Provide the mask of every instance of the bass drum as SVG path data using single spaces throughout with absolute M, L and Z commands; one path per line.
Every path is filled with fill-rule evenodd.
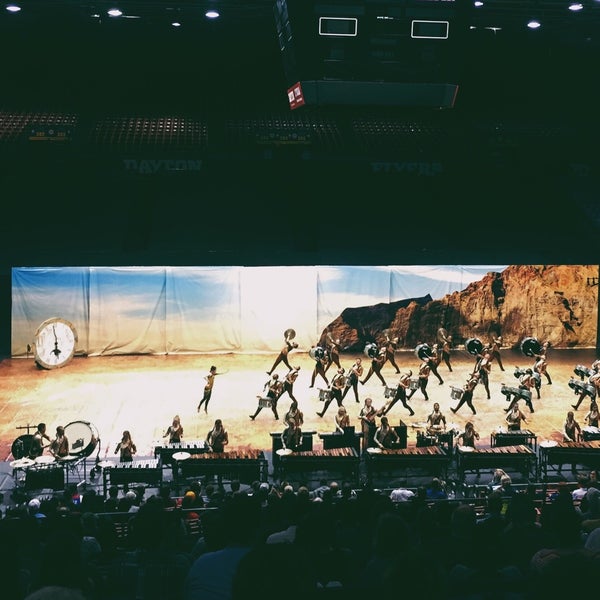
M 476 338 L 470 338 L 465 341 L 465 348 L 469 354 L 475 356 L 481 353 L 483 349 L 483 345 L 480 339 Z
M 525 356 L 532 357 L 537 354 L 540 354 L 542 347 L 538 340 L 533 337 L 528 337 L 523 339 L 520 346 L 521 351 Z
M 79 457 L 88 457 L 92 454 L 99 442 L 99 435 L 95 426 L 88 422 L 84 421 L 75 421 L 65 425 L 65 435 L 69 442 L 69 455 Z
M 432 349 L 427 343 L 423 343 L 418 345 L 415 349 L 415 355 L 421 360 L 425 360 L 432 357 Z
M 14 458 L 18 460 L 18 459 L 25 458 L 29 457 L 30 449 L 32 444 L 33 438 L 33 434 L 24 434 L 15 439 L 12 444 L 11 448 L 11 452 Z

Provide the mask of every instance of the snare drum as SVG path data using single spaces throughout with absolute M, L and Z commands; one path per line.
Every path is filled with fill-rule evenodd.
M 418 379 L 410 378 L 409 381 L 408 389 L 412 390 L 410 391 L 417 390 L 418 390 L 419 386 L 419 381 Z
M 451 393 L 450 395 L 452 399 L 456 400 L 460 400 L 464 394 L 464 390 L 462 388 L 458 388 L 453 386 L 451 386 Z
M 319 389 L 319 400 L 321 401 L 325 401 L 330 399 L 331 394 L 330 390 L 324 389 Z
M 272 404 L 270 398 L 264 397 L 260 397 L 262 398 L 259 398 L 258 404 L 260 408 L 271 408 Z
M 385 387 L 384 396 L 386 398 L 392 398 L 394 397 L 396 393 L 398 388 L 397 387 L 393 388 L 387 387 L 388 386 Z

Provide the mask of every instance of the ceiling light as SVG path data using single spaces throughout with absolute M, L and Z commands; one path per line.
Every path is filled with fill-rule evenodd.
M 122 15 L 123 13 L 119 9 L 115 8 L 114 8 L 107 11 L 107 14 L 112 17 L 118 17 Z
M 537 28 L 541 27 L 541 25 L 539 21 L 535 20 L 532 20 L 527 23 L 527 27 L 531 29 L 537 29 Z
M 218 11 L 214 10 L 210 10 L 205 13 L 205 16 L 210 19 L 215 19 L 219 17 L 220 15 Z
M 571 3 L 568 8 L 571 11 L 579 11 L 583 9 L 583 4 L 581 3 Z
M 6 8 L 7 11 L 15 13 L 20 11 L 21 9 L 21 7 L 16 5 L 7 5 Z

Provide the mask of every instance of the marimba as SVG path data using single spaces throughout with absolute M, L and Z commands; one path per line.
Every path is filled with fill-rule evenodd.
M 142 459 L 129 462 L 116 463 L 112 466 L 103 468 L 103 484 L 105 496 L 108 487 L 114 485 L 136 483 L 143 483 L 157 487 L 162 484 L 162 467 L 158 459 Z
M 557 466 L 558 472 L 563 464 L 568 464 L 581 465 L 592 470 L 600 469 L 600 440 L 594 441 L 572 442 L 559 442 L 551 441 L 541 442 L 539 446 L 540 450 L 540 474 L 546 477 L 548 471 L 551 470 L 550 466 Z
M 204 440 L 195 439 L 191 439 L 175 443 L 164 443 L 161 445 L 156 445 L 154 449 L 154 456 L 159 458 L 163 464 L 172 462 L 173 454 L 180 452 L 187 452 L 191 454 L 196 454 L 207 451 L 207 447 Z
M 242 483 L 249 484 L 255 481 L 266 481 L 268 473 L 268 464 L 263 451 L 254 449 L 220 452 L 206 452 L 195 454 L 191 454 L 189 458 L 180 461 L 179 464 L 183 477 L 187 478 L 192 477 L 215 476 L 229 480 L 238 480 Z
M 388 474 L 396 471 L 410 469 L 420 469 L 433 476 L 445 475 L 451 459 L 451 455 L 438 445 L 390 449 L 368 448 L 366 454 L 366 468 L 369 481 L 372 481 L 374 475 Z
M 276 452 L 284 447 L 281 438 L 282 432 L 269 432 L 272 439 L 272 463 L 274 472 L 278 472 L 280 468 L 280 457 Z M 302 451 L 312 451 L 313 447 L 313 437 L 317 432 L 313 430 L 308 431 L 302 430 L 302 443 L 300 449 Z
M 499 430 L 491 433 L 490 442 L 491 447 L 526 445 L 533 449 L 534 452 L 537 452 L 537 435 L 529 430 Z
M 323 443 L 323 449 L 326 450 L 338 448 L 349 447 L 354 448 L 360 456 L 360 442 L 363 436 L 363 433 L 352 430 L 344 433 L 338 432 L 327 432 L 317 434 Z
M 529 474 L 535 474 L 536 464 L 536 454 L 528 445 L 514 445 L 489 448 L 474 448 L 461 446 L 457 448 L 457 471 L 459 479 L 463 481 L 465 472 L 469 472 L 478 471 L 482 469 L 488 469 L 493 470 L 497 468 L 503 469 L 506 471 L 514 471 L 522 473 L 525 478 L 528 478 Z
M 319 451 L 302 451 L 280 456 L 279 461 L 280 466 L 278 475 L 281 477 L 286 477 L 293 473 L 308 474 L 323 471 L 327 471 L 347 478 L 354 483 L 358 483 L 359 479 L 359 466 L 360 460 L 359 455 L 355 449 L 351 447 L 338 448 Z

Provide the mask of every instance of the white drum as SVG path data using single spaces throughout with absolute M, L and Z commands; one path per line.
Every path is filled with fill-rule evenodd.
M 452 399 L 456 400 L 460 400 L 464 393 L 464 389 L 452 386 L 451 387 L 451 393 L 450 395 Z
M 35 464 L 44 465 L 54 463 L 56 459 L 52 456 L 48 455 L 41 455 L 43 456 L 36 457 L 34 460 Z
M 393 398 L 395 395 L 397 391 L 397 387 L 391 388 L 387 386 L 385 387 L 384 396 L 386 398 Z
M 419 387 L 419 380 L 414 378 L 410 378 L 412 379 L 409 379 L 409 384 L 408 389 L 413 390 L 417 390 Z
M 259 407 L 264 408 L 271 408 L 272 404 L 271 399 L 266 397 L 260 397 L 258 403 Z
M 173 459 L 177 461 L 181 461 L 189 459 L 192 455 L 188 452 L 175 452 L 172 456 Z
M 89 457 L 93 452 L 97 446 L 99 441 L 99 435 L 95 426 L 88 422 L 84 421 L 75 421 L 65 425 L 65 435 L 69 442 L 69 454 L 73 456 L 82 457 Z
M 331 394 L 330 390 L 324 389 L 319 389 L 319 400 L 322 401 L 330 400 Z

